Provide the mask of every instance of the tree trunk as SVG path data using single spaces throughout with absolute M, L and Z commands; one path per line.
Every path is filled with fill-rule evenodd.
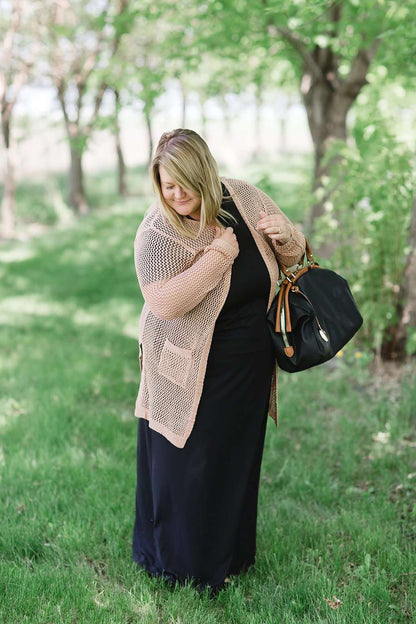
M 282 98 L 280 105 L 277 111 L 278 124 L 279 128 L 279 153 L 284 155 L 288 152 L 287 143 L 287 120 L 290 107 L 289 98 Z
M 348 95 L 334 93 L 323 84 L 318 84 L 304 98 L 305 106 L 307 111 L 308 121 L 314 145 L 315 163 L 313 188 L 316 189 L 321 183 L 322 176 L 328 173 L 329 165 L 323 166 L 322 161 L 328 147 L 333 139 L 337 139 L 345 141 L 347 137 L 346 121 L 348 111 L 353 101 Z M 317 216 L 322 213 L 318 211 Z
M 330 143 L 335 139 L 347 140 L 346 121 L 348 112 L 361 90 L 367 83 L 366 77 L 368 69 L 375 55 L 380 39 L 376 38 L 368 49 L 360 48 L 352 60 L 349 73 L 345 78 L 340 76 L 338 69 L 340 58 L 332 49 L 330 44 L 326 47 L 315 46 L 312 52 L 308 49 L 308 43 L 302 39 L 301 35 L 279 26 L 276 31 L 288 41 L 299 54 L 303 62 L 303 75 L 300 90 L 306 110 L 315 153 L 315 165 L 313 185 L 314 190 L 322 185 L 322 176 L 328 172 L 333 162 L 323 165 L 323 159 Z M 342 16 L 342 2 L 335 2 L 327 9 L 331 24 L 328 36 L 336 37 Z M 315 219 L 322 214 L 327 197 L 324 196 L 312 209 L 310 227 L 312 231 Z
M 349 76 L 342 82 L 338 77 L 338 57 L 328 48 L 322 49 L 317 46 L 312 55 L 313 71 L 306 70 L 303 76 L 301 87 L 301 92 L 307 113 L 308 122 L 314 146 L 315 164 L 313 182 L 313 191 L 322 186 L 323 176 L 329 175 L 331 167 L 336 163 L 335 157 L 324 163 L 324 158 L 332 141 L 337 140 L 347 141 L 347 115 L 352 105 L 363 87 L 367 83 L 366 78 L 367 71 L 376 49 L 375 43 L 370 51 L 360 50 L 353 61 Z M 324 213 L 324 204 L 328 200 L 330 193 L 326 192 L 312 207 L 307 230 L 308 236 L 313 236 L 316 219 Z M 331 243 L 326 243 L 316 250 L 317 254 L 327 258 L 330 254 L 332 249 Z
M 182 97 L 182 101 L 181 120 L 181 128 L 186 128 L 187 106 L 188 94 L 187 90 L 181 81 L 180 80 L 180 85 Z
M 125 198 L 128 194 L 126 174 L 126 167 L 123 153 L 122 149 L 120 135 L 117 131 L 115 138 L 116 142 L 116 146 L 118 167 L 118 193 Z
M 120 195 L 124 197 L 128 195 L 127 183 L 126 176 L 126 168 L 125 161 L 122 149 L 120 133 L 119 117 L 120 107 L 120 103 L 119 94 L 118 90 L 114 90 L 115 102 L 115 120 L 114 129 L 116 148 L 117 153 L 118 171 L 118 191 Z
M 375 41 L 369 50 L 359 50 L 352 62 L 350 73 L 346 79 L 340 80 L 338 76 L 338 67 L 339 59 L 329 48 L 321 49 L 317 45 L 312 55 L 312 60 L 315 71 L 305 71 L 301 86 L 301 92 L 307 113 L 308 121 L 315 152 L 314 189 L 321 185 L 322 176 L 328 172 L 332 163 L 328 163 L 324 166 L 322 162 L 328 147 L 333 139 L 339 139 L 345 141 L 347 137 L 347 115 L 361 90 L 367 83 L 366 77 L 368 69 L 378 46 L 378 41 Z M 312 221 L 323 213 L 324 199 L 313 207 Z
M 70 151 L 71 155 L 71 159 L 69 179 L 69 202 L 71 207 L 80 215 L 86 215 L 89 211 L 89 207 L 85 196 L 83 175 L 82 162 L 82 153 L 72 145 Z
M 199 99 L 201 118 L 201 124 L 202 134 L 205 140 L 207 141 L 207 120 L 208 122 L 205 106 L 205 101 L 203 100 L 201 96 L 200 95 Z
M 68 197 L 69 204 L 78 215 L 86 215 L 89 211 L 89 207 L 85 196 L 83 175 L 82 162 L 82 158 L 84 151 L 85 141 L 81 142 L 82 137 L 80 127 L 80 114 L 82 102 L 83 90 L 83 85 L 77 85 L 78 95 L 76 119 L 71 121 L 69 117 L 65 100 L 65 84 L 62 82 L 56 85 L 58 99 L 60 103 L 65 123 L 70 150 L 69 190 Z
M 384 336 L 381 348 L 381 359 L 388 360 L 402 361 L 406 359 L 406 346 L 409 329 L 416 329 L 416 196 L 414 200 L 410 226 L 407 241 L 407 246 L 410 251 L 405 259 L 405 264 L 406 268 L 404 272 L 403 281 L 400 287 L 397 298 L 396 311 L 398 318 L 398 323 L 394 326 L 389 327 Z
M 3 194 L 1 210 L 2 218 L 1 236 L 5 239 L 12 239 L 15 235 L 15 219 L 16 197 L 15 169 L 13 148 L 9 146 L 6 150 L 5 167 L 5 176 Z
M 334 138 L 345 141 L 347 137 L 346 122 L 347 114 L 352 102 L 351 98 L 335 93 L 322 81 L 311 85 L 303 95 L 304 103 L 306 108 L 309 126 L 314 146 L 314 168 L 312 190 L 316 191 L 322 184 L 323 177 L 330 174 L 330 169 L 335 163 L 334 157 L 323 165 L 323 160 L 327 150 Z M 316 220 L 324 213 L 324 205 L 329 197 L 329 193 L 325 191 L 320 199 L 312 205 L 306 227 L 306 236 L 314 238 Z M 326 258 L 330 257 L 334 249 L 334 244 L 328 241 L 322 243 L 314 251 L 319 256 Z
M 332 163 L 328 163 L 324 166 L 323 161 L 326 151 L 332 140 L 337 139 L 345 141 L 347 137 L 346 122 L 348 112 L 354 100 L 348 92 L 342 92 L 335 90 L 331 84 L 324 77 L 327 72 L 336 72 L 337 59 L 331 53 L 327 54 L 330 59 L 326 67 L 322 65 L 322 79 L 312 78 L 311 74 L 305 73 L 302 80 L 301 91 L 308 118 L 308 123 L 314 146 L 315 162 L 313 180 L 313 191 L 322 185 L 322 177 L 329 172 Z M 325 197 L 312 207 L 311 226 L 316 218 L 323 214 Z M 319 61 L 322 50 L 318 50 L 315 59 Z
M 224 127 L 225 134 L 230 134 L 231 132 L 231 119 L 229 107 L 226 98 L 224 94 L 223 93 L 220 97 L 220 105 L 223 113 L 223 117 Z
M 261 134 L 261 115 L 262 99 L 262 95 L 261 86 L 257 84 L 255 95 L 254 128 L 255 137 L 254 138 L 254 148 L 253 157 L 259 157 L 261 153 L 262 149 Z
M 148 136 L 148 152 L 147 167 L 150 168 L 153 156 L 153 139 L 152 124 L 151 111 L 149 107 L 145 104 L 144 111 L 145 119 Z
M 11 116 L 9 115 L 7 119 L 2 118 L 2 131 L 5 148 L 5 162 L 3 194 L 1 208 L 1 237 L 5 239 L 12 239 L 15 235 L 15 218 L 16 196 L 15 167 L 15 159 L 14 148 L 11 143 L 10 136 L 10 122 Z

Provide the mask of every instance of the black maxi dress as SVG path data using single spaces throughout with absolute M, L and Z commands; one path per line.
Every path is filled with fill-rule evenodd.
M 202 394 L 193 429 L 183 449 L 177 448 L 159 433 L 150 428 L 147 420 L 139 418 L 138 429 L 136 511 L 133 539 L 133 559 L 153 575 L 163 576 L 167 580 L 181 582 L 189 578 L 200 587 L 220 587 L 228 575 L 245 571 L 255 561 L 258 489 L 274 360 L 266 319 L 266 311 L 270 288 L 270 276 L 256 243 L 233 201 L 229 199 L 222 205 L 237 218 L 238 224 L 231 223 L 237 238 L 240 251 L 233 264 L 229 293 L 215 325 Z

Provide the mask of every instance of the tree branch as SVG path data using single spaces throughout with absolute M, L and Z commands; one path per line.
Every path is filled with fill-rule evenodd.
M 15 35 L 18 30 L 21 18 L 21 12 L 18 3 L 14 0 L 13 4 L 12 13 L 10 24 L 5 36 L 3 46 L 5 61 L 5 67 L 4 71 L 5 75 L 5 82 L 6 86 L 10 81 L 11 77 L 12 60 L 13 40 Z
M 18 53 L 19 49 L 19 45 L 14 43 L 16 33 L 19 33 L 22 29 L 22 6 L 20 0 L 14 0 L 12 7 L 12 13 L 9 27 L 5 35 L 3 46 L 4 54 L 4 69 L 0 73 L 0 95 L 2 122 L 8 124 L 14 107 L 17 101 L 19 95 L 28 78 L 29 73 L 34 64 L 34 60 L 37 56 L 39 37 L 38 20 L 34 23 L 35 33 L 29 56 L 30 60 L 23 60 Z
M 29 70 L 29 66 L 25 65 L 23 69 L 15 75 L 12 86 L 11 91 L 13 95 L 9 101 L 6 100 L 6 95 L 7 87 L 4 92 L 4 96 L 2 98 L 2 112 L 3 118 L 6 123 L 8 122 L 21 90 L 26 82 L 28 76 Z
M 126 10 L 127 10 L 130 0 L 119 0 L 119 5 L 117 13 L 117 17 L 121 17 Z M 112 51 L 112 55 L 113 57 L 116 53 L 118 48 L 121 40 L 121 36 L 120 34 L 115 37 L 113 41 Z
M 65 84 L 63 78 L 62 78 L 57 86 L 58 99 L 61 105 L 62 110 L 66 127 L 67 128 L 68 136 L 70 136 L 70 127 L 71 123 L 68 114 L 65 101 Z
M 87 132 L 91 131 L 94 123 L 98 115 L 101 104 L 105 93 L 108 88 L 108 84 L 106 81 L 102 81 L 99 88 L 98 92 L 95 98 L 95 104 L 93 113 L 89 122 L 86 127 Z M 113 42 L 111 54 L 111 57 L 114 57 L 118 49 L 121 39 L 122 35 L 120 34 L 113 38 Z M 129 4 L 129 0 L 119 0 L 119 8 L 117 13 L 117 17 L 120 17 L 126 10 Z
M 91 116 L 91 118 L 85 129 L 88 134 L 92 129 L 93 125 L 96 120 L 101 106 L 102 100 L 107 89 L 108 85 L 104 80 L 100 86 L 99 90 L 95 98 L 94 110 Z
M 85 61 L 81 71 L 80 72 L 79 77 L 78 84 L 82 84 L 85 85 L 87 81 L 89 76 L 95 67 L 96 61 L 100 47 L 101 43 L 101 38 L 97 44 L 93 52 L 89 55 Z
M 366 49 L 359 49 L 352 62 L 350 71 L 347 77 L 342 83 L 340 87 L 340 92 L 353 94 L 358 93 L 362 86 L 367 83 L 366 76 L 369 67 L 376 53 L 377 49 L 381 42 L 381 38 L 376 38 L 370 48 Z
M 277 33 L 278 33 L 290 43 L 299 54 L 303 60 L 305 65 L 309 70 L 315 79 L 319 81 L 323 79 L 324 77 L 320 67 L 315 61 L 313 57 L 307 48 L 305 43 L 301 40 L 299 36 L 287 29 L 282 27 L 275 28 Z

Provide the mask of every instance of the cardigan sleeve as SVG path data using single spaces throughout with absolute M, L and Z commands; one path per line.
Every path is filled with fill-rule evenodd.
M 279 262 L 287 267 L 297 264 L 302 258 L 305 252 L 305 247 L 306 243 L 304 235 L 299 231 L 269 196 L 257 187 L 256 190 L 260 198 L 264 211 L 268 214 L 279 214 L 283 216 L 290 230 L 290 238 L 285 244 L 281 244 L 265 235 L 266 240 L 272 248 Z
M 136 273 L 143 296 L 151 311 L 158 317 L 165 320 L 170 320 L 182 316 L 197 306 L 211 290 L 215 288 L 228 268 L 232 265 L 238 253 L 234 246 L 223 240 L 215 239 L 201 251 L 196 259 L 191 259 L 191 265 L 185 255 L 183 248 L 174 240 L 164 236 L 154 230 L 149 229 L 143 232 L 139 232 L 135 240 L 134 249 Z

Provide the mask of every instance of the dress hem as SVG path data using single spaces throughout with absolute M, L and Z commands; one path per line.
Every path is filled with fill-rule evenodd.
M 197 589 L 202 590 L 206 589 L 219 590 L 227 586 L 226 579 L 230 576 L 239 575 L 246 572 L 255 565 L 255 560 L 249 563 L 247 562 L 237 568 L 233 568 L 227 573 L 222 581 L 213 582 L 203 581 L 197 578 L 191 576 L 183 577 L 167 570 L 161 570 L 154 565 L 150 564 L 144 557 L 140 558 L 133 554 L 133 561 L 145 570 L 151 576 L 160 578 L 172 584 L 173 585 L 177 583 L 181 585 L 188 583 L 193 584 Z

